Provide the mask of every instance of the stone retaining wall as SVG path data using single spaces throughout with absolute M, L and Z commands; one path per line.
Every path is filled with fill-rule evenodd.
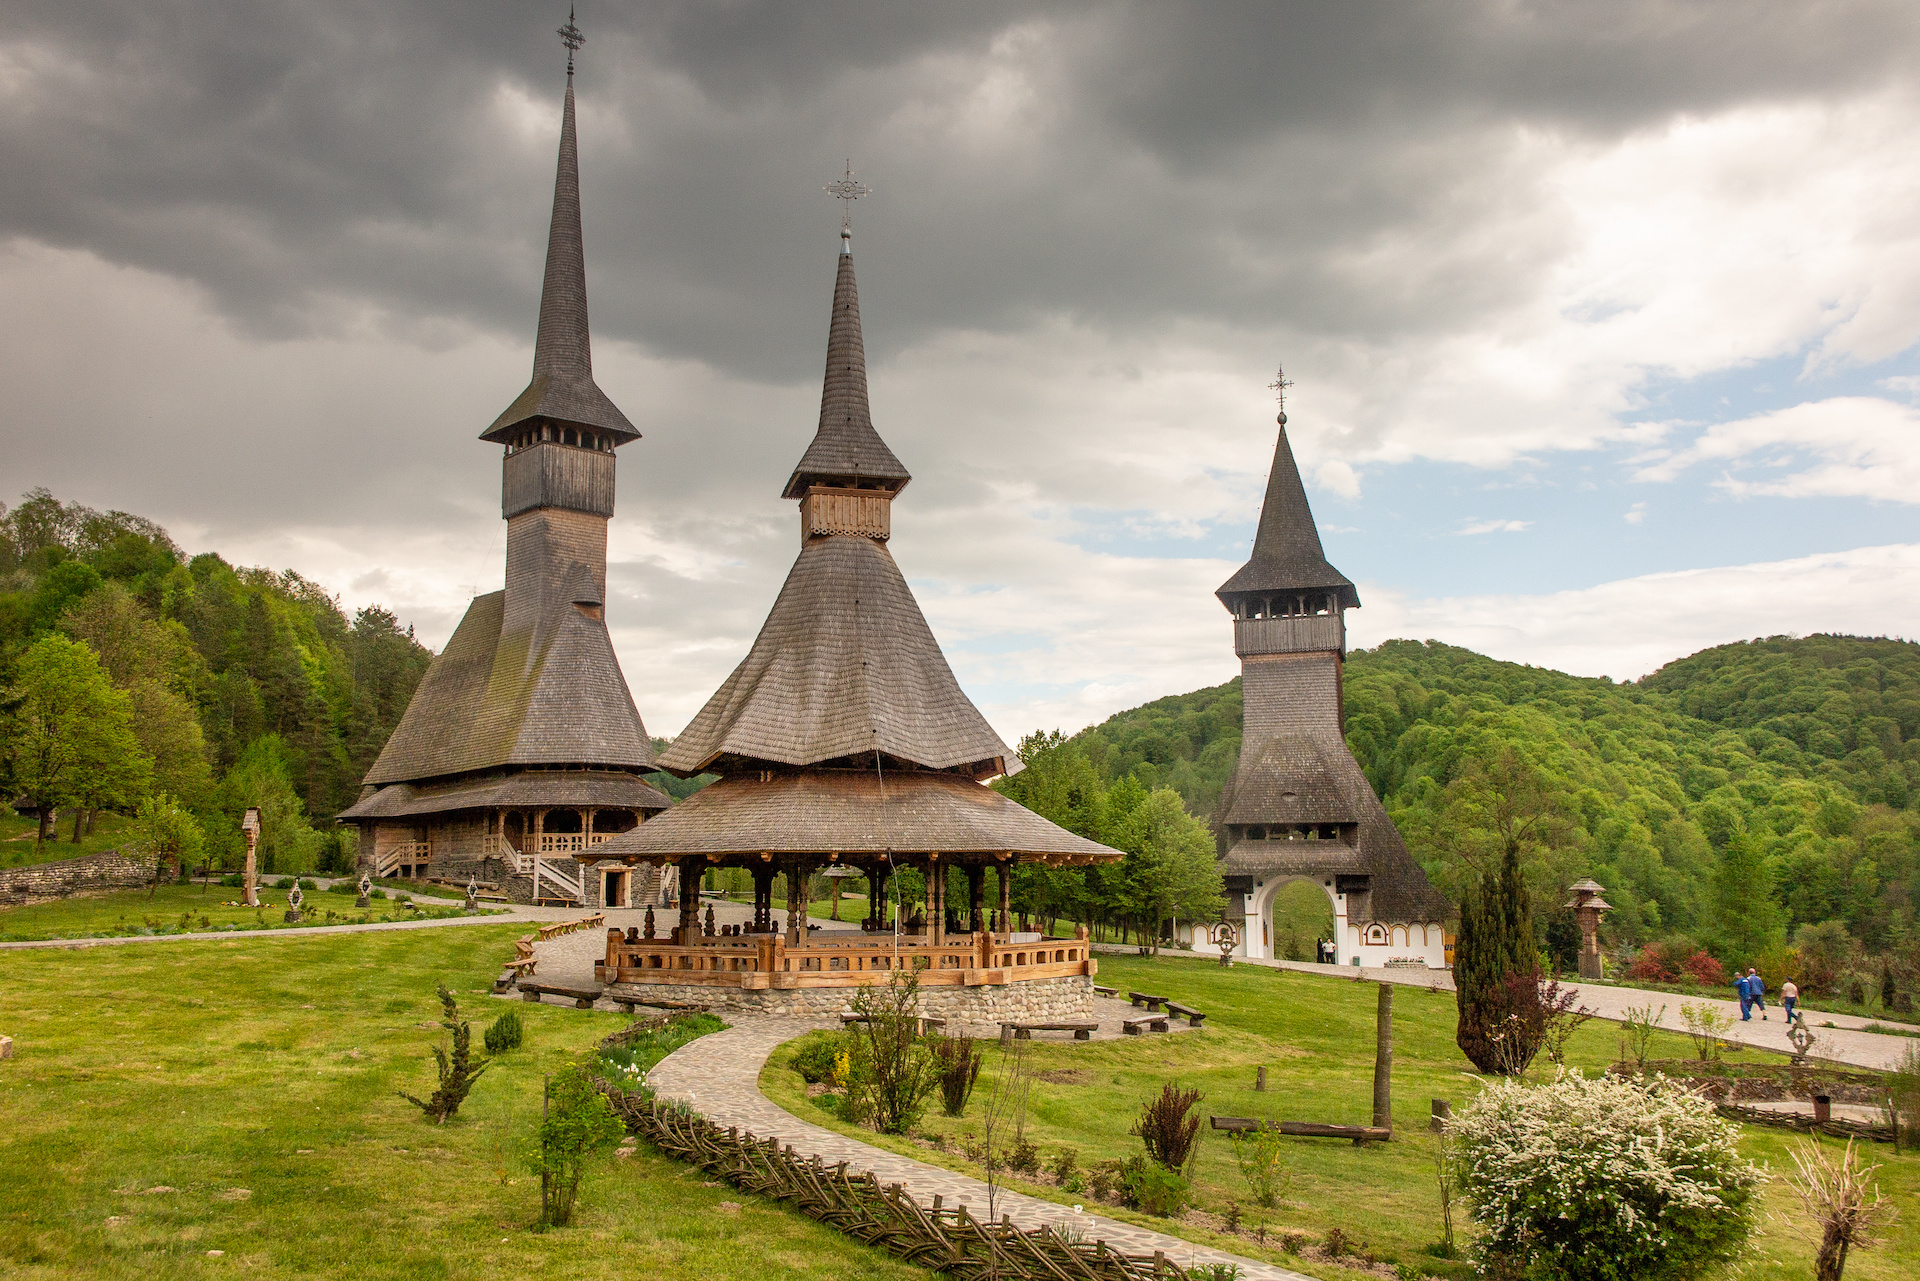
M 956 985 L 923 986 L 919 994 L 919 1012 L 924 1016 L 949 1018 L 958 1022 L 1045 1021 L 1092 1018 L 1092 979 L 1082 976 L 969 987 Z M 602 995 L 610 1000 L 644 1002 L 654 999 L 769 1015 L 827 1017 L 853 1012 L 852 999 L 860 989 L 848 987 L 752 990 L 695 985 L 618 983 L 608 986 Z
M 64 898 L 79 892 L 145 886 L 152 877 L 154 865 L 151 859 L 138 859 L 123 851 L 124 847 L 87 856 L 0 870 L 0 906 L 16 906 Z

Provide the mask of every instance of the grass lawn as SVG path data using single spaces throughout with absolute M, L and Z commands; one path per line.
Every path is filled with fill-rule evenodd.
M 1370 1122 L 1376 988 L 1370 983 L 1189 959 L 1102 956 L 1101 983 L 1162 994 L 1208 1012 L 1210 1026 L 1199 1031 L 1089 1044 L 1035 1042 L 1026 1050 L 1038 1075 L 1029 1097 L 1027 1135 L 1049 1161 L 1063 1146 L 1076 1149 L 1081 1167 L 1142 1151 L 1129 1129 L 1145 1103 L 1171 1078 L 1204 1091 L 1200 1113 L 1356 1124 Z M 1318 1240 L 1337 1226 L 1379 1255 L 1441 1275 L 1468 1276 L 1465 1265 L 1449 1265 L 1422 1253 L 1441 1236 L 1427 1122 L 1433 1097 L 1461 1104 L 1476 1091 L 1478 1079 L 1453 1042 L 1454 996 L 1403 987 L 1395 991 L 1395 1142 L 1359 1149 L 1344 1141 L 1287 1139 L 1293 1181 L 1279 1208 L 1252 1207 L 1226 1137 L 1204 1129 L 1195 1185 L 1200 1212 L 1173 1224 L 1102 1206 L 1102 1212 L 1324 1276 L 1344 1275 L 1338 1268 L 1284 1256 L 1247 1238 L 1226 1238 L 1214 1214 L 1237 1201 L 1249 1227 L 1264 1220 L 1270 1234 L 1295 1228 Z M 1892 1280 L 1920 1271 L 1920 1158 L 1873 1144 L 1869 1159 L 1886 1162 L 1878 1181 L 1905 1211 L 1887 1246 L 1851 1256 L 1847 1277 Z M 1770 1187 L 1758 1254 L 1742 1277 L 1785 1280 L 1811 1275 L 1810 1227 L 1782 1182 Z M 767 1094 L 804 1118 L 937 1165 L 979 1173 L 964 1157 L 850 1128 L 806 1097 L 803 1083 L 787 1065 L 790 1046 L 778 1050 L 761 1078 Z M 978 1115 L 1000 1067 L 1000 1052 L 992 1049 L 967 1117 L 946 1118 L 934 1097 L 920 1131 L 958 1139 L 978 1130 Z M 1581 1029 L 1569 1057 L 1572 1065 L 1597 1073 L 1618 1054 L 1618 1026 L 1596 1021 Z M 1778 1174 L 1791 1169 L 1789 1132 L 1748 1127 L 1742 1146 Z M 1690 1058 L 1692 1045 L 1681 1035 L 1662 1033 L 1654 1054 Z M 1022 1189 L 1068 1204 L 1090 1202 L 1090 1195 L 1019 1183 Z M 1269 1091 L 1254 1092 L 1255 1068 L 1268 1066 Z M 1779 1062 L 1777 1056 L 1744 1051 L 1730 1059 Z
M 123 936 L 141 934 L 217 932 L 232 929 L 294 928 L 283 921 L 288 891 L 261 888 L 259 909 L 222 905 L 239 900 L 242 891 L 216 885 L 168 884 L 153 890 L 135 889 L 80 896 L 21 907 L 0 908 L 0 941 Z M 423 898 L 423 909 L 402 908 L 393 898 L 374 899 L 369 910 L 354 909 L 354 896 L 315 891 L 306 893 L 301 927 L 459 916 L 461 908 L 438 899 Z
M 103 812 L 97 815 L 93 831 L 76 844 L 67 839 L 72 835 L 71 818 L 64 826 L 56 825 L 52 839 L 36 845 L 37 820 L 9 813 L 0 819 L 0 869 L 74 858 L 111 849 L 130 839 L 132 820 L 119 814 Z
M 453 1122 L 437 1128 L 394 1092 L 429 1093 L 434 1075 L 427 1047 L 443 1040 L 434 983 L 445 980 L 480 1029 L 509 1006 L 484 995 L 520 924 L 438 930 L 206 942 L 7 954 L 0 992 L 0 1028 L 16 1038 L 16 1057 L 0 1069 L 0 1275 L 21 1279 L 222 1277 L 244 1272 L 351 1278 L 813 1278 L 903 1278 L 927 1276 L 809 1220 L 643 1150 L 630 1160 L 605 1159 L 584 1188 L 574 1227 L 536 1234 L 540 1189 L 519 1155 L 540 1114 L 543 1078 L 627 1022 L 622 1016 L 514 1003 L 526 1026 L 526 1044 L 493 1064 Z

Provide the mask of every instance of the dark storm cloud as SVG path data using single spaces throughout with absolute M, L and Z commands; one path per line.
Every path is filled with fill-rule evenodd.
M 1454 245 L 1448 233 L 1527 193 L 1509 158 L 1516 129 L 1607 139 L 1672 118 L 1752 102 L 1865 93 L 1913 76 L 1919 8 L 1907 3 L 829 5 L 769 3 L 583 6 L 582 141 L 589 258 L 597 332 L 764 380 L 802 379 L 818 361 L 834 212 L 818 188 L 847 154 L 879 191 L 857 219 L 868 304 L 887 318 L 868 338 L 882 355 L 942 327 L 1009 328 L 1057 311 L 1124 328 L 1183 315 L 1332 332 L 1420 328 L 1501 300 L 1552 245 Z M 0 230 L 195 281 L 248 332 L 321 333 L 371 305 L 402 328 L 454 319 L 525 341 L 533 314 L 552 165 L 553 114 L 534 137 L 514 133 L 499 106 L 505 88 L 557 105 L 559 5 L 316 2 L 260 5 L 132 1 L 14 6 L 0 28 Z M 1351 263 L 1383 243 L 1418 236 L 1434 247 L 1392 281 L 1354 289 Z

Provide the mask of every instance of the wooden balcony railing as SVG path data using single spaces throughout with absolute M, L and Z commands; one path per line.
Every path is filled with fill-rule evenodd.
M 605 960 L 596 965 L 596 977 L 604 983 L 661 984 L 768 989 L 861 986 L 885 982 L 897 970 L 916 970 L 923 985 L 997 985 L 1027 979 L 1094 975 L 1098 970 L 1086 939 L 1048 939 L 1012 944 L 986 933 L 955 935 L 938 944 L 919 939 L 864 935 L 810 939 L 792 946 L 783 935 L 705 936 L 692 945 L 631 937 L 609 928 Z

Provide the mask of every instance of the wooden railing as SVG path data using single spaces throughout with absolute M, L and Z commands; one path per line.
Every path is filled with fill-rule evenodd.
M 858 986 L 885 982 L 896 970 L 916 970 L 923 985 L 996 985 L 1024 979 L 1095 975 L 1097 968 L 1086 939 L 1043 939 L 1015 944 L 987 933 L 954 935 L 939 943 L 887 936 L 816 937 L 790 945 L 784 935 L 705 935 L 690 945 L 659 939 L 640 939 L 609 928 L 605 960 L 595 967 L 601 982 L 736 987 L 746 989 Z
M 381 851 L 375 859 L 375 876 L 382 878 L 391 877 L 401 864 L 420 864 L 430 861 L 431 847 L 430 842 L 417 841 L 397 843 Z

